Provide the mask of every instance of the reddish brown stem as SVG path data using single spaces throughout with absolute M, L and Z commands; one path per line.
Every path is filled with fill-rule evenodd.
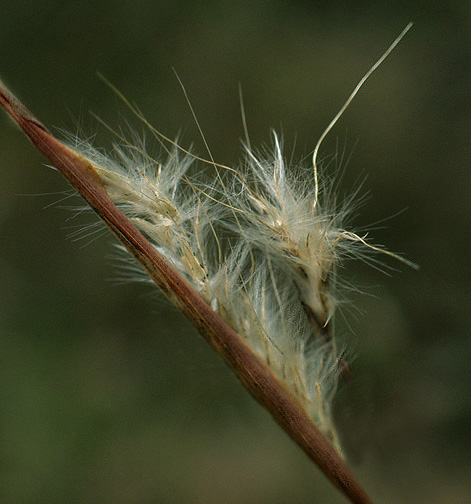
M 187 281 L 171 268 L 151 244 L 119 210 L 109 196 L 102 184 L 100 178 L 91 162 L 57 140 L 0 81 L 0 103 L 36 146 L 61 172 L 112 231 L 161 289 L 182 311 L 196 328 L 226 361 L 253 396 L 272 414 L 275 419 L 324 473 L 354 504 L 371 504 L 370 500 L 358 483 L 345 462 L 332 447 L 309 417 L 303 408 L 260 358 L 254 353 L 240 336 L 223 321 L 193 289 Z

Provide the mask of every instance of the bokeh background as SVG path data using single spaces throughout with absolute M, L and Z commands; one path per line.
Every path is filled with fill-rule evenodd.
M 471 2 L 252 1 L 26 1 L 0 1 L 0 75 L 48 127 L 94 136 L 96 145 L 109 146 L 113 136 L 88 112 L 92 111 L 115 129 L 129 121 L 141 130 L 111 90 L 96 75 L 101 72 L 143 111 L 152 124 L 172 138 L 182 131 L 182 142 L 206 153 L 173 68 L 182 80 L 216 160 L 236 164 L 241 156 L 242 127 L 237 86 L 242 85 L 252 145 L 270 143 L 270 127 L 283 131 L 287 150 L 298 160 L 310 154 L 318 138 L 358 81 L 411 19 L 415 27 L 367 84 L 323 146 L 323 156 L 344 152 L 351 156 L 339 192 L 344 195 L 363 179 L 369 198 L 352 224 L 360 227 L 400 213 L 371 234 L 377 242 L 406 255 L 422 267 L 418 272 L 399 265 L 391 277 L 353 262 L 343 274 L 368 293 L 352 297 L 352 306 L 338 318 L 338 333 L 352 350 L 355 380 L 339 392 L 334 409 L 350 464 L 376 503 L 464 503 L 471 493 L 470 260 L 471 178 L 470 174 Z M 246 391 L 199 335 L 149 286 L 122 282 L 112 238 L 105 233 L 74 240 L 76 230 L 94 220 L 92 215 L 73 216 L 60 201 L 68 186 L 6 118 L 0 114 L 0 500 L 4 503 L 226 503 L 261 504 L 346 502 Z

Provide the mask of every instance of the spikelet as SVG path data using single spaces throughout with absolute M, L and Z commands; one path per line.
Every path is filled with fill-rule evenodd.
M 112 200 L 139 230 L 146 236 L 172 267 L 184 276 L 203 297 L 207 302 L 211 301 L 208 294 L 210 273 L 208 242 L 207 235 L 212 233 L 212 223 L 217 221 L 220 211 L 206 195 L 202 200 L 200 193 L 195 191 L 186 174 L 195 161 L 195 156 L 181 151 L 176 143 L 161 161 L 153 159 L 146 153 L 144 141 L 136 140 L 133 144 L 115 145 L 112 155 L 107 155 L 87 142 L 74 140 L 73 149 L 91 161 L 105 188 Z M 150 280 L 144 275 L 144 280 Z

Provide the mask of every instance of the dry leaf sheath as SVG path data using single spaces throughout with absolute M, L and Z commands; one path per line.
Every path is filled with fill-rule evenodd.
M 157 132 L 134 110 L 166 147 L 168 158 L 162 162 L 152 159 L 141 145 L 116 146 L 115 158 L 107 156 L 87 143 L 78 141 L 71 147 L 57 140 L 1 82 L 0 103 L 33 143 L 67 179 L 153 280 L 233 369 L 244 385 L 326 475 L 353 503 L 364 504 L 371 502 L 352 474 L 342 456 L 331 418 L 331 403 L 340 377 L 350 371 L 335 343 L 331 323 L 335 303 L 335 266 L 348 257 L 368 258 L 367 253 L 378 251 L 392 255 L 344 227 L 343 222 L 354 206 L 354 200 L 339 206 L 332 201 L 332 188 L 318 180 L 317 154 L 320 144 L 365 81 L 409 29 L 409 25 L 365 76 L 320 139 L 314 151 L 313 166 L 309 172 L 286 166 L 281 143 L 275 133 L 273 154 L 262 156 L 246 146 L 246 165 L 237 170 L 211 163 L 219 175 L 211 186 L 189 179 L 187 170 L 197 158 Z

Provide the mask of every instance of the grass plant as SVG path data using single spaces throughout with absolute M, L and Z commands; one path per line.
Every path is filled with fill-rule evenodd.
M 371 242 L 367 234 L 360 234 L 348 226 L 348 218 L 357 205 L 355 196 L 341 203 L 336 200 L 334 183 L 322 174 L 317 159 L 321 144 L 372 72 L 380 65 L 409 29 L 409 24 L 359 83 L 341 109 L 321 136 L 314 150 L 311 167 L 293 166 L 284 157 L 282 140 L 274 131 L 272 149 L 255 151 L 246 138 L 244 162 L 236 168 L 220 165 L 211 158 L 203 159 L 156 131 L 135 108 L 122 98 L 149 128 L 161 144 L 165 156 L 157 160 L 148 154 L 143 142 L 127 143 L 120 137 L 112 153 L 105 153 L 79 138 L 71 137 L 65 143 L 56 139 L 4 85 L 0 83 L 0 103 L 35 145 L 68 180 L 142 268 L 145 273 L 185 315 L 232 368 L 244 385 L 327 476 L 353 503 L 371 503 L 345 462 L 332 418 L 332 401 L 341 380 L 352 376 L 343 351 L 336 343 L 332 323 L 337 301 L 338 269 L 349 257 L 374 262 L 376 253 L 387 254 L 407 263 L 411 263 Z M 216 175 L 211 183 L 189 176 L 189 169 L 196 162 L 212 165 Z

